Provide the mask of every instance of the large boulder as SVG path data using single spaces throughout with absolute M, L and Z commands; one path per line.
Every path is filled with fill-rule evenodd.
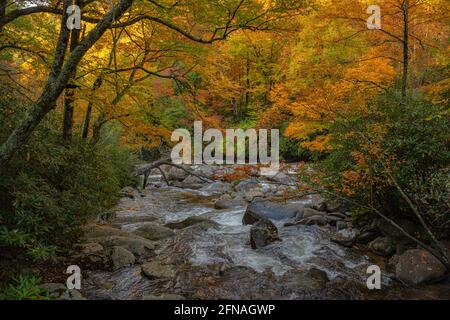
M 412 249 L 405 252 L 398 257 L 398 261 L 396 265 L 396 277 L 407 284 L 416 285 L 433 282 L 442 279 L 446 272 L 446 268 L 438 259 L 428 252 L 420 249 Z
M 261 219 L 252 226 L 250 232 L 250 242 L 252 249 L 257 249 L 268 245 L 276 241 L 279 241 L 280 239 L 278 235 L 278 230 L 276 226 L 269 220 Z
M 135 262 L 135 257 L 131 252 L 124 248 L 119 246 L 115 246 L 111 248 L 111 253 L 110 257 L 113 270 L 115 270 L 128 266 L 133 265 Z
M 243 218 L 243 225 L 253 224 L 261 219 L 266 219 L 276 221 L 294 218 L 302 207 L 297 204 L 281 204 L 265 201 L 255 201 L 250 203 L 247 208 Z
M 394 254 L 396 250 L 396 246 L 395 245 L 391 239 L 386 237 L 379 237 L 369 243 L 368 248 L 369 246 L 369 250 L 378 255 L 386 257 L 390 256 Z
M 152 223 L 148 223 L 140 227 L 132 233 L 134 233 L 134 234 L 149 240 L 153 241 L 157 241 L 165 239 L 174 236 L 175 233 L 169 228 L 167 227 Z

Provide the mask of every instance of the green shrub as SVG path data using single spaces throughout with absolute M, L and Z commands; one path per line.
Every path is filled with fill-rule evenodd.
M 70 247 L 79 234 L 80 226 L 117 202 L 121 187 L 132 183 L 131 171 L 135 158 L 127 151 L 118 146 L 117 138 L 94 145 L 77 137 L 69 144 L 61 143 L 61 120 L 56 113 L 52 113 L 39 125 L 26 145 L 19 151 L 11 162 L 11 169 L 0 177 L 0 259 L 10 258 L 37 261 L 50 259 L 63 250 Z M 5 139 L 25 110 L 24 102 L 14 96 L 6 95 L 7 102 L 0 93 L 0 143 Z
M 22 275 L 15 278 L 11 283 L 0 289 L 0 300 L 48 300 L 49 298 L 47 292 L 39 287 L 41 281 L 38 277 L 32 276 L 22 276 Z
M 327 159 L 321 163 L 318 170 L 324 173 L 322 183 L 331 190 L 361 204 L 374 207 L 391 216 L 401 216 L 413 219 L 412 211 L 396 186 L 394 180 L 408 196 L 430 224 L 445 233 L 450 229 L 449 194 L 449 167 L 450 162 L 449 137 L 450 127 L 448 107 L 433 104 L 420 96 L 410 96 L 404 99 L 398 93 L 389 93 L 381 96 L 370 105 L 367 112 L 348 113 L 336 120 L 330 130 L 333 149 Z

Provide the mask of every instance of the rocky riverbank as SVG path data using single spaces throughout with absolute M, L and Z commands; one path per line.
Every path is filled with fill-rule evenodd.
M 83 287 L 80 293 L 70 296 L 60 286 L 53 284 L 55 295 L 60 298 L 115 299 L 351 299 L 390 298 L 450 298 L 449 283 L 411 289 L 405 285 L 422 285 L 444 279 L 445 270 L 437 259 L 399 237 L 395 230 L 379 221 L 367 226 L 353 225 L 351 216 L 346 207 L 338 203 L 326 202 L 317 195 L 296 198 L 296 165 L 285 165 L 279 174 L 268 179 L 258 176 L 258 170 L 248 170 L 249 176 L 229 182 L 222 177 L 233 177 L 233 168 L 222 166 L 201 166 L 188 168 L 199 176 L 193 176 L 178 167 L 163 167 L 164 176 L 155 170 L 150 176 L 144 190 L 125 188 L 120 202 L 113 212 L 105 214 L 100 220 L 85 227 L 82 241 L 76 248 L 72 263 L 79 265 L 83 272 Z M 378 264 L 382 270 L 382 290 L 374 292 L 366 288 L 367 266 Z M 408 227 L 406 222 L 401 226 Z

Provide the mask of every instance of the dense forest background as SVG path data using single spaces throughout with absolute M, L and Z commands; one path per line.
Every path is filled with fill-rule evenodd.
M 445 253 L 436 240 L 447 236 L 450 229 L 449 176 L 449 23 L 450 2 L 443 0 L 338 0 L 147 0 L 94 1 L 90 0 L 48 0 L 22 1 L 0 0 L 0 262 L 1 278 L 5 280 L 17 275 L 6 266 L 23 261 L 38 263 L 50 260 L 67 249 L 77 237 L 80 225 L 116 203 L 121 187 L 133 184 L 132 169 L 139 162 L 157 159 L 171 147 L 170 136 L 175 128 L 192 128 L 194 120 L 202 120 L 205 128 L 279 128 L 282 134 L 280 153 L 283 160 L 313 162 L 314 176 L 307 177 L 311 187 L 349 202 L 354 206 L 354 219 L 363 219 L 379 213 L 392 218 L 407 217 L 422 228 L 416 236 L 445 260 Z M 67 9 L 72 3 L 82 8 L 81 29 L 69 30 Z M 369 29 L 367 7 L 375 3 L 381 7 L 381 29 Z

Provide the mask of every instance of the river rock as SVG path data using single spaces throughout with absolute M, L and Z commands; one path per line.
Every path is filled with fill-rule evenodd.
M 242 180 L 244 181 L 240 181 L 234 188 L 236 191 L 242 194 L 244 194 L 248 192 L 253 189 L 261 189 L 261 186 L 259 182 L 254 180 Z
M 222 209 L 229 209 L 242 206 L 245 205 L 245 202 L 236 198 L 234 200 L 230 195 L 226 194 L 225 194 L 217 200 L 214 204 L 215 209 L 221 210 Z
M 325 212 L 316 210 L 312 208 L 304 208 L 302 218 L 303 219 L 309 218 L 315 216 L 324 216 L 326 214 Z
M 261 219 L 276 220 L 274 221 L 294 218 L 297 214 L 297 213 L 302 207 L 297 204 L 281 204 L 265 201 L 255 201 L 250 203 L 247 208 L 243 218 L 243 224 L 245 225 L 252 224 L 256 222 Z
M 255 223 L 252 227 L 250 231 L 250 242 L 252 249 L 256 249 L 267 246 L 269 244 L 280 240 L 277 227 L 269 220 L 261 219 Z
M 172 265 L 169 265 L 163 264 L 157 261 L 152 261 L 147 263 L 146 263 L 141 266 L 143 274 L 147 276 L 147 277 L 151 279 L 164 278 L 174 278 L 176 274 L 176 272 Z
M 261 190 L 256 189 L 252 189 L 252 190 L 247 191 L 244 196 L 244 199 L 249 202 L 251 202 L 256 199 L 259 198 L 264 198 L 265 195 L 263 191 Z
M 288 184 L 290 185 L 295 183 L 294 179 L 290 176 L 283 172 L 279 172 L 275 175 L 267 177 L 268 180 L 271 181 L 278 183 L 284 184 Z
M 312 225 L 324 226 L 328 224 L 328 221 L 326 216 L 324 215 L 317 215 L 313 216 L 306 218 L 303 219 L 298 222 L 299 224 Z
M 183 170 L 183 169 L 172 166 L 170 168 L 166 174 L 167 179 L 173 181 L 182 181 L 186 178 L 188 177 L 189 173 Z
M 418 285 L 439 280 L 445 275 L 446 269 L 445 267 L 438 259 L 428 252 L 421 249 L 412 249 L 405 252 L 398 257 L 398 261 L 396 267 L 396 277 L 407 284 L 414 285 Z
M 92 238 L 96 239 L 101 238 L 112 236 L 129 236 L 129 233 L 123 230 L 117 228 L 113 228 L 108 226 L 102 226 L 93 224 L 91 225 L 84 226 L 82 230 L 84 234 L 82 238 L 88 239 L 92 239 Z
M 396 250 L 396 247 L 392 240 L 386 237 L 379 237 L 369 243 L 368 248 L 369 246 L 369 250 L 378 255 L 386 257 L 390 256 L 394 254 Z
M 130 234 L 126 237 L 122 236 L 113 236 L 100 239 L 98 240 L 102 245 L 106 247 L 110 247 L 119 246 L 124 248 L 136 255 L 143 255 L 149 250 L 153 250 L 156 248 L 156 244 L 144 238 Z
M 124 267 L 133 265 L 135 262 L 135 257 L 131 252 L 124 248 L 119 246 L 113 246 L 111 250 L 111 254 L 110 256 L 113 270 L 116 270 L 121 268 Z
M 157 241 L 165 239 L 174 236 L 174 233 L 170 228 L 156 224 L 152 223 L 148 223 L 140 227 L 136 230 L 133 233 L 146 239 L 153 241 Z
M 218 181 L 208 184 L 201 189 L 204 191 L 211 192 L 215 194 L 219 194 L 230 193 L 232 188 L 231 185 L 231 184 L 223 182 Z
M 196 216 L 191 216 L 193 217 L 189 217 L 182 221 L 172 222 L 166 224 L 165 227 L 172 229 L 182 229 L 198 224 L 210 225 L 210 227 L 217 227 L 218 225 L 217 223 L 209 219 Z
M 64 284 L 60 283 L 46 283 L 39 286 L 39 287 L 47 292 L 50 297 L 50 298 L 58 300 L 86 300 L 86 299 L 78 290 L 74 289 L 68 290 L 68 289 Z
M 204 176 L 210 178 L 214 176 L 215 174 L 215 173 L 212 167 L 208 165 L 202 165 L 196 169 L 196 173 L 200 174 L 198 175 Z
M 90 243 L 83 243 L 75 246 L 76 253 L 74 257 L 75 258 L 80 261 L 80 265 L 82 265 L 90 269 L 100 268 L 102 269 L 106 267 L 108 263 L 107 255 L 104 248 L 101 244 L 94 242 Z

